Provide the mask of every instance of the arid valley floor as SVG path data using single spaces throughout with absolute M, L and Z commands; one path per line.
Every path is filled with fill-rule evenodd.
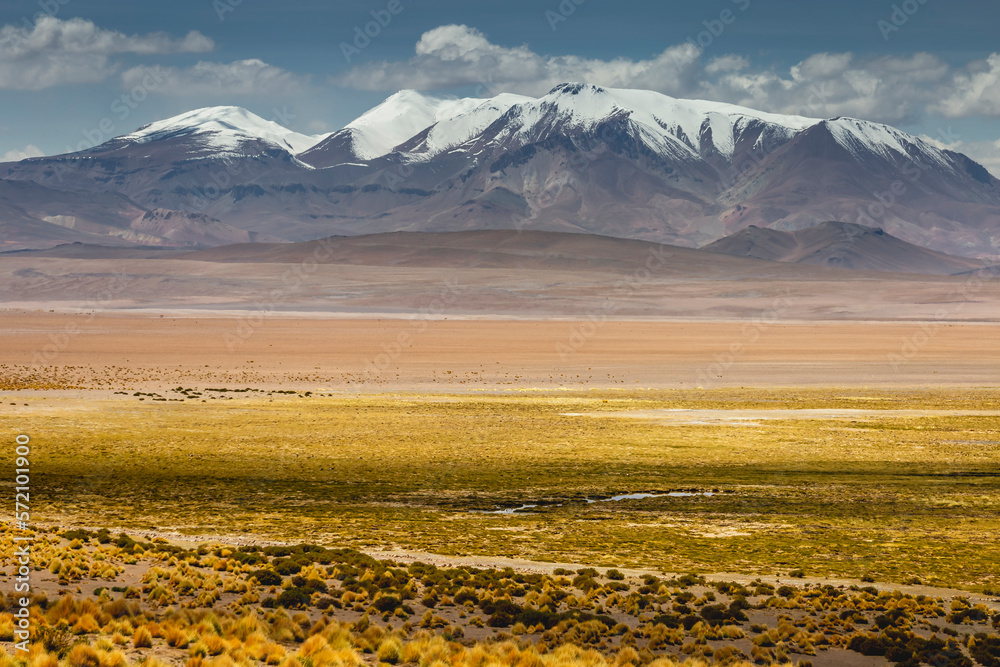
M 33 667 L 155 665 L 307 667 L 406 664 L 433 667 L 692 664 L 1000 665 L 1000 567 L 995 537 L 1000 529 L 1000 319 L 993 277 L 930 277 L 774 266 L 766 280 L 703 271 L 692 279 L 665 274 L 607 293 L 632 267 L 596 272 L 485 268 L 461 273 L 461 290 L 449 287 L 450 270 L 392 266 L 322 266 L 278 307 L 253 285 L 283 271 L 280 264 L 241 265 L 166 259 L 90 260 L 5 258 L 0 266 L 7 302 L 0 316 L 0 423 L 12 453 L 18 434 L 30 437 Z M 13 646 L 17 603 L 10 595 L 0 619 L 0 639 Z M 14 529 L 3 532 L 5 583 L 13 584 Z M 201 271 L 196 295 L 185 270 Z M 325 293 L 344 295 L 324 310 Z

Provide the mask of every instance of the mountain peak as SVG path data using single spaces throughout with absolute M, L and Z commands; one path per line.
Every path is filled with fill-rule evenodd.
M 583 92 L 588 92 L 597 94 L 606 93 L 605 89 L 599 86 L 593 84 L 581 83 L 578 82 L 574 83 L 563 83 L 559 84 L 550 90 L 548 95 L 564 94 L 573 95 L 578 95 Z
M 322 140 L 326 135 L 311 136 L 292 131 L 273 121 L 266 120 L 244 108 L 236 106 L 216 106 L 195 109 L 170 118 L 148 124 L 119 139 L 140 143 L 183 137 L 199 136 L 207 149 L 235 151 L 245 141 L 260 140 L 271 142 L 294 154 L 305 150 Z
M 866 154 L 873 154 L 890 161 L 914 161 L 924 165 L 933 164 L 941 168 L 953 170 L 954 166 L 942 150 L 918 137 L 907 134 L 893 127 L 865 120 L 842 116 L 823 121 L 822 125 L 832 135 L 839 145 L 851 153 L 854 158 L 860 158 Z
M 357 156 L 364 159 L 371 159 L 384 155 L 429 128 L 441 122 L 462 117 L 478 108 L 501 108 L 505 110 L 515 103 L 528 99 L 520 96 L 504 94 L 494 98 L 469 98 L 435 97 L 411 90 L 404 90 L 396 93 L 346 126 L 353 135 L 353 149 Z M 471 131 L 463 126 L 459 129 L 452 129 L 448 137 L 439 137 L 440 142 L 447 146 L 465 139 Z

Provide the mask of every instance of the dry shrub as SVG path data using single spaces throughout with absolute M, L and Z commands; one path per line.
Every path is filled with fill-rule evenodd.
M 252 635 L 256 633 L 260 633 L 263 629 L 256 615 L 250 614 L 246 614 L 236 622 L 231 631 L 233 635 L 244 642 Z
M 0 641 L 13 641 L 14 637 L 14 631 L 15 629 L 12 615 L 8 613 L 0 614 Z
M 483 667 L 489 661 L 489 656 L 484 646 L 479 643 L 467 651 L 465 657 L 465 664 L 469 667 Z M 555 655 L 555 665 L 565 662 L 561 657 Z M 428 661 L 432 657 L 428 655 Z
M 727 645 L 717 649 L 713 655 L 713 660 L 722 665 L 731 665 L 738 662 L 742 662 L 746 657 L 742 652 L 732 645 Z
M 273 640 L 280 643 L 297 642 L 304 640 L 305 634 L 301 626 L 294 622 L 287 614 L 282 611 L 275 614 L 271 621 L 271 629 L 270 633 Z
M 71 649 L 66 659 L 68 667 L 100 667 L 100 657 L 94 648 L 86 644 L 78 644 Z
M 683 663 L 682 667 L 709 667 L 709 663 L 704 660 L 700 658 L 692 658 L 687 660 Z M 744 667 L 744 665 L 735 665 L 732 667 Z
M 100 667 L 128 667 L 128 662 L 124 653 L 119 650 L 115 650 L 111 651 L 99 651 Z
M 615 660 L 615 664 L 618 667 L 624 667 L 628 665 L 636 666 L 641 664 L 641 659 L 636 649 L 630 646 L 625 646 L 618 651 Z
M 139 605 L 135 602 L 126 601 L 125 599 L 117 599 L 103 605 L 103 611 L 116 619 L 134 616 L 141 612 Z
M 64 620 L 68 621 L 70 616 L 76 612 L 76 600 L 74 600 L 72 595 L 62 595 L 56 603 L 49 608 L 45 615 L 49 622 L 53 625 L 59 621 Z
M 319 652 L 328 647 L 328 643 L 324 637 L 320 635 L 313 635 L 304 641 L 299 650 L 299 655 L 304 656 L 310 656 Z
M 88 634 L 97 632 L 101 627 L 91 613 L 85 613 L 79 616 L 75 624 L 73 625 L 72 632 L 77 635 Z
M 227 654 L 223 654 L 205 662 L 204 667 L 236 667 L 235 663 Z
M 207 649 L 209 655 L 216 656 L 225 652 L 229 647 L 226 641 L 217 635 L 209 635 L 201 639 Z
M 132 638 L 133 646 L 136 648 L 151 648 L 153 636 L 149 629 L 145 626 L 140 626 L 134 633 Z
M 379 645 L 377 655 L 380 662 L 384 662 L 393 665 L 399 663 L 402 655 L 403 647 L 402 641 L 397 637 L 392 636 L 386 639 Z
M 15 659 L 11 654 L 6 651 L 0 651 L 0 667 L 23 667 L 24 662 L 16 661 Z
M 48 652 L 38 653 L 28 661 L 28 667 L 59 667 L 59 660 L 58 656 Z
M 530 648 L 522 652 L 512 663 L 516 667 L 544 667 L 545 664 L 534 648 Z
M 340 623 L 335 622 L 327 625 L 322 634 L 331 648 L 335 650 L 348 649 L 353 647 L 353 638 L 349 627 Z
M 264 646 L 259 659 L 263 661 L 265 664 L 274 666 L 282 663 L 286 656 L 284 648 L 279 645 L 272 642 L 264 645 Z
M 168 645 L 174 648 L 184 649 L 188 647 L 190 643 L 190 639 L 187 632 L 180 629 L 172 625 L 165 629 L 163 634 L 164 638 Z
M 678 667 L 678 663 L 674 660 L 670 658 L 662 657 L 654 660 L 647 666 L 650 667 Z
M 242 643 L 244 648 L 249 651 L 256 654 L 262 650 L 263 646 L 269 643 L 269 638 L 261 631 L 259 630 L 252 633 L 245 638 Z M 229 641 L 234 646 L 239 643 L 239 638 L 234 638 Z

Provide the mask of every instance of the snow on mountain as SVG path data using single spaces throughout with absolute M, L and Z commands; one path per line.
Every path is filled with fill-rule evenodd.
M 744 131 L 762 123 L 784 140 L 821 120 L 796 116 L 767 113 L 729 104 L 706 101 L 677 99 L 652 91 L 605 88 L 588 84 L 571 83 L 559 85 L 544 97 L 517 105 L 511 111 L 510 132 L 515 133 L 522 142 L 543 141 L 549 134 L 570 129 L 591 130 L 610 119 L 626 119 L 650 148 L 677 156 L 685 154 L 703 155 L 710 145 L 726 158 L 731 159 L 738 139 Z
M 889 160 L 920 153 L 941 166 L 952 166 L 943 151 L 891 127 L 844 117 L 829 121 L 763 112 L 726 103 L 677 99 L 651 91 L 605 88 L 589 84 L 569 83 L 559 85 L 540 99 L 505 93 L 492 98 L 439 98 L 408 89 L 394 94 L 334 134 L 302 135 L 236 106 L 205 107 L 147 125 L 119 140 L 142 143 L 178 137 L 197 137 L 205 151 L 234 152 L 247 140 L 266 140 L 296 155 L 324 148 L 324 140 L 346 148 L 354 160 L 369 161 L 398 149 L 412 160 L 425 161 L 476 138 L 505 114 L 509 116 L 499 135 L 517 138 L 520 144 L 543 140 L 551 134 L 571 129 L 590 130 L 612 119 L 626 119 L 639 138 L 655 152 L 680 158 L 703 156 L 710 148 L 731 161 L 739 139 L 748 130 L 767 128 L 756 139 L 757 144 L 767 139 L 784 142 L 807 127 L 825 122 L 838 143 L 857 157 L 864 150 Z
M 440 98 L 428 96 L 412 90 L 405 90 L 392 95 L 380 104 L 298 157 L 306 163 L 319 167 L 342 165 L 357 165 L 356 160 L 373 160 L 388 154 L 395 149 L 407 154 L 410 159 L 425 160 L 467 141 L 481 132 L 514 105 L 533 98 L 505 93 L 493 98 Z
M 475 100 L 477 104 L 456 115 L 440 119 L 425 131 L 414 137 L 413 141 L 401 146 L 402 150 L 412 156 L 430 157 L 460 145 L 480 134 L 515 105 L 532 102 L 534 98 L 514 94 L 504 93 L 492 98 L 481 100 Z
M 116 192 L 143 208 L 195 212 L 244 230 L 288 240 L 389 231 L 449 231 L 531 224 L 537 229 L 568 230 L 699 246 L 751 225 L 785 230 L 804 228 L 826 220 L 855 221 L 881 210 L 876 225 L 905 241 L 956 254 L 995 255 L 997 226 L 1000 222 L 1000 182 L 970 158 L 881 124 L 848 118 L 825 120 L 769 113 L 718 102 L 678 99 L 650 91 L 614 89 L 568 82 L 537 98 L 506 94 L 488 99 L 436 98 L 412 91 L 398 92 L 339 131 L 323 137 L 299 134 L 235 106 L 199 109 L 149 125 L 78 154 L 34 158 L 4 165 L 2 179 L 79 192 Z M 900 178 L 920 183 L 896 194 Z M 45 230 L 30 238 L 55 238 L 60 231 Z M 887 207 L 881 194 L 892 191 L 894 204 Z M 24 225 L 49 224 L 25 219 Z M 228 167 L 220 179 L 220 162 Z
M 205 148 L 225 152 L 237 151 L 241 144 L 249 140 L 263 140 L 273 143 L 294 154 L 307 150 L 321 141 L 329 135 L 306 135 L 292 131 L 273 121 L 266 120 L 241 107 L 231 106 L 201 108 L 143 126 L 134 132 L 119 138 L 124 141 L 142 143 L 178 137 L 190 137 L 197 136 Z
M 954 165 L 942 150 L 919 138 L 905 133 L 889 126 L 852 118 L 839 117 L 824 122 L 836 141 L 858 159 L 862 158 L 865 152 L 873 153 L 886 160 L 892 162 L 902 159 L 910 159 L 921 158 L 924 162 L 930 161 L 944 168 L 954 169 Z
M 354 148 L 358 156 L 364 159 L 372 159 L 386 154 L 396 147 L 440 120 L 451 118 L 483 104 L 484 100 L 475 98 L 438 98 L 424 95 L 414 90 L 402 90 L 347 125 L 344 129 L 354 131 Z

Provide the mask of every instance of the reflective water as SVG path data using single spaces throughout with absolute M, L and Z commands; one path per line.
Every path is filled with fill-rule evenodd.
M 628 500 L 638 500 L 651 498 L 668 497 L 693 497 L 698 496 L 711 497 L 717 494 L 714 492 L 698 492 L 677 491 L 660 494 L 648 493 L 633 493 L 616 495 L 606 498 L 590 499 L 592 498 L 584 498 L 584 501 L 588 504 L 603 502 L 618 502 Z M 480 513 L 510 515 L 518 513 L 522 513 L 533 508 L 537 508 L 538 504 L 525 504 L 521 506 L 497 510 L 487 511 L 480 511 Z M 558 507 L 564 505 L 561 503 L 553 506 Z

